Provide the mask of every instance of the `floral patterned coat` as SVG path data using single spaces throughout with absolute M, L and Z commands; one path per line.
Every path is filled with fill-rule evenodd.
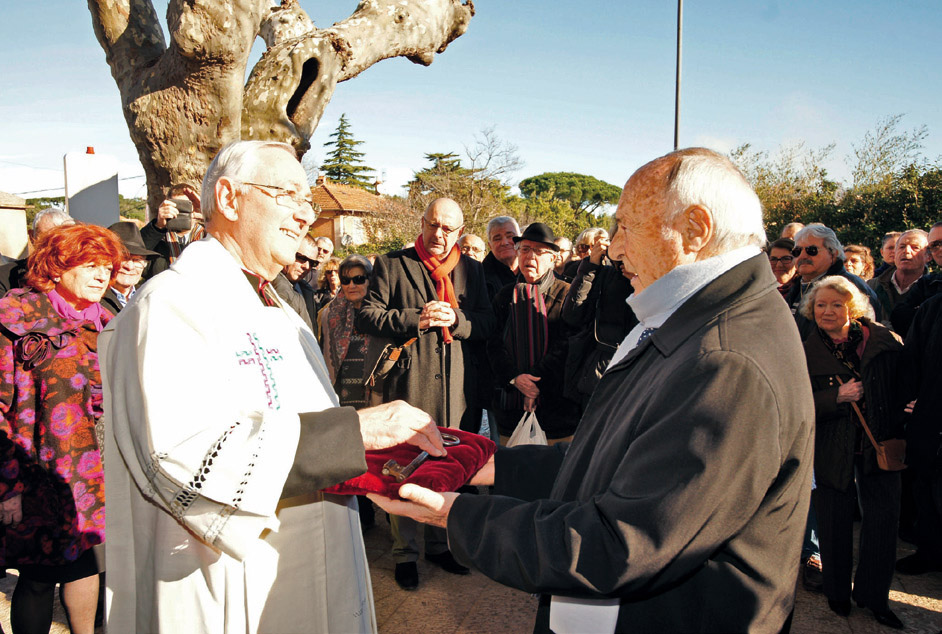
M 85 550 L 104 541 L 105 523 L 104 475 L 94 426 L 102 411 L 102 393 L 97 351 L 97 332 L 91 322 L 61 318 L 45 294 L 29 289 L 14 289 L 0 300 L 0 483 L 0 501 L 22 494 L 23 522 L 0 530 L 0 564 L 13 568 L 23 564 L 60 565 L 76 560 Z M 111 320 L 108 313 L 102 321 Z

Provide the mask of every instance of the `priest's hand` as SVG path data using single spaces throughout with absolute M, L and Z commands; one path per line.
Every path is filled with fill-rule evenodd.
M 392 515 L 405 516 L 426 524 L 446 528 L 448 516 L 454 501 L 458 494 L 453 492 L 439 493 L 411 483 L 406 483 L 399 490 L 399 495 L 405 500 L 395 500 L 376 494 L 371 493 L 366 496 L 384 510 Z
M 415 445 L 433 456 L 440 457 L 447 455 L 442 440 L 435 422 L 429 414 L 400 400 L 359 410 L 360 428 L 365 449 L 384 449 L 404 442 Z

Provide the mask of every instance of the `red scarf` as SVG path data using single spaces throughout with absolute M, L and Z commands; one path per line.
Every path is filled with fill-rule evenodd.
M 439 300 L 447 302 L 456 310 L 459 306 L 453 284 L 450 275 L 460 260 L 460 251 L 455 244 L 443 262 L 425 250 L 422 234 L 415 239 L 415 248 L 422 263 L 428 270 L 432 279 L 435 283 L 435 287 Z M 443 339 L 446 344 L 450 344 L 454 340 L 448 327 L 442 327 Z

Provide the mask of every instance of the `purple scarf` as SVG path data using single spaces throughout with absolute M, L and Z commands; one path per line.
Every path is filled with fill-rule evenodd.
M 47 296 L 56 312 L 64 319 L 71 320 L 84 320 L 93 324 L 97 332 L 101 332 L 103 328 L 103 318 L 105 311 L 99 303 L 94 303 L 80 311 L 76 309 L 70 304 L 54 289 L 47 292 Z

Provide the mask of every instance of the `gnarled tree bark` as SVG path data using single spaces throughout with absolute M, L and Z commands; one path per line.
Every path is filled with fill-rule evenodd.
M 181 182 L 199 183 L 212 157 L 225 144 L 241 138 L 285 141 L 303 154 L 337 83 L 350 79 L 382 59 L 401 56 L 425 66 L 452 41 L 464 33 L 474 12 L 473 0 L 362 0 L 351 16 L 327 28 L 318 29 L 295 0 L 283 0 L 279 6 L 271 6 L 271 0 L 171 0 L 166 15 L 171 40 L 168 46 L 151 0 L 88 0 L 93 26 L 122 97 L 123 112 L 147 178 L 149 210 L 156 210 L 170 185 Z M 268 47 L 247 80 L 243 80 L 253 42 L 260 35 Z

